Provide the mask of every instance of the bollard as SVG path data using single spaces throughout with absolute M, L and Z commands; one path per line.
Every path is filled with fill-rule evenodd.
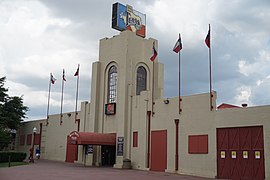
M 9 163 L 8 167 L 11 167 L 11 155 L 9 153 Z
M 123 164 L 122 168 L 125 169 L 131 169 L 131 160 L 129 159 L 125 159 L 123 160 Z

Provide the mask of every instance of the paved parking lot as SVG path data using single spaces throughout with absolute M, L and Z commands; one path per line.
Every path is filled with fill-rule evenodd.
M 38 160 L 33 164 L 13 167 L 9 168 L 0 168 L 0 180 L 78 180 L 87 180 L 85 179 L 94 180 L 129 180 L 179 180 L 183 179 L 187 180 L 191 180 L 208 179 L 206 178 L 202 178 L 168 173 L 148 171 L 132 170 L 127 170 L 110 168 L 86 167 L 78 164 L 59 162 L 50 161 L 44 160 Z

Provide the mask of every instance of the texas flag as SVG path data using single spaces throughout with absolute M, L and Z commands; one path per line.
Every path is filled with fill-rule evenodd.
M 54 84 L 56 80 L 56 78 L 54 78 L 54 77 L 51 72 L 51 76 L 50 80 L 51 78 L 51 83 Z
M 63 76 L 62 76 L 64 81 L 66 81 L 65 70 L 63 68 Z
M 207 35 L 205 39 L 205 42 L 208 48 L 210 48 L 210 23 L 209 25 L 209 29 Z
M 75 76 L 79 76 L 79 64 L 78 67 L 74 75 Z
M 175 53 L 179 53 L 182 48 L 181 36 L 179 34 L 179 38 L 176 43 L 173 49 L 173 50 Z
M 150 59 L 152 61 L 154 61 L 157 56 L 158 55 L 156 50 L 154 46 L 154 42 L 153 44 L 152 55 Z

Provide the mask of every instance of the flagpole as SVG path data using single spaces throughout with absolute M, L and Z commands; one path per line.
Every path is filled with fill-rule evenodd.
M 77 117 L 78 113 L 77 110 L 78 98 L 78 94 L 79 80 L 79 66 L 80 66 L 78 63 L 78 67 L 77 72 L 78 70 L 77 80 L 76 95 L 75 110 L 75 124 L 77 121 Z
M 209 73 L 210 77 L 210 80 L 209 78 L 210 84 L 209 82 L 210 86 L 209 89 L 210 87 L 210 111 L 214 110 L 213 109 L 213 104 L 212 100 L 213 96 L 212 91 L 212 68 L 211 53 L 211 44 L 209 47 L 209 69 L 210 75 Z M 209 26 L 209 38 L 211 38 L 210 33 L 211 32 L 210 29 L 210 23 Z M 212 39 L 209 39 L 209 43 L 210 41 Z
M 154 98 L 154 60 L 153 63 L 153 69 L 152 82 L 152 118 L 155 113 L 154 110 L 154 103 L 155 105 Z
M 154 106 L 155 102 L 154 101 L 154 60 L 152 60 L 153 64 L 152 63 L 153 67 L 152 82 L 152 117 L 153 117 L 155 113 L 154 110 Z M 153 49 L 155 45 L 155 42 L 153 42 Z
M 181 79 L 180 66 L 181 68 L 180 64 L 181 60 L 180 62 L 181 54 L 180 56 L 180 51 L 177 53 L 179 54 L 178 59 L 179 59 L 178 66 L 179 64 L 178 69 L 178 74 L 179 72 L 178 76 L 179 74 L 178 79 L 178 89 L 179 103 L 179 113 L 180 115 L 182 110 L 181 107 L 181 88 L 180 90 L 181 85 L 180 81 Z M 179 34 L 179 40 L 181 37 L 180 32 Z
M 61 102 L 60 113 L 60 125 L 62 125 L 62 121 L 63 115 L 62 113 L 63 109 L 63 96 L 64 82 L 64 68 L 63 71 L 62 84 Z
M 50 72 L 49 84 L 48 97 L 47 111 L 46 123 L 46 127 L 49 123 L 48 121 L 49 117 L 49 109 L 50 99 L 51 85 L 51 81 L 52 75 Z

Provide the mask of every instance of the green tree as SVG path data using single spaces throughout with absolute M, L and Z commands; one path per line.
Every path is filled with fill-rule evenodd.
M 7 101 L 3 104 L 2 109 L 3 115 L 1 120 L 3 125 L 3 127 L 5 127 L 9 129 L 15 129 L 15 130 L 19 127 L 20 123 L 22 120 L 22 118 L 25 118 L 26 112 L 28 109 L 27 107 L 23 105 L 23 101 L 22 97 L 19 97 L 15 96 L 13 97 L 9 97 Z
M 0 150 L 4 149 L 3 148 L 8 146 L 12 140 L 12 136 L 10 132 L 11 131 L 9 131 L 5 129 L 0 127 Z
M 1 79 L 0 77 L 0 105 L 2 105 L 2 103 L 6 101 L 7 96 L 8 96 L 6 92 L 9 90 L 5 88 L 4 89 L 4 84 L 6 77 L 2 77 Z
M 11 131 L 13 130 L 17 130 L 20 125 L 21 121 L 26 117 L 26 112 L 28 111 L 28 107 L 24 106 L 23 104 L 23 100 L 22 96 L 20 97 L 17 96 L 11 97 L 7 94 L 8 90 L 4 86 L 4 82 L 5 84 L 6 77 L 2 77 L 1 79 L 0 77 L 0 151 L 10 143 L 12 138 Z

